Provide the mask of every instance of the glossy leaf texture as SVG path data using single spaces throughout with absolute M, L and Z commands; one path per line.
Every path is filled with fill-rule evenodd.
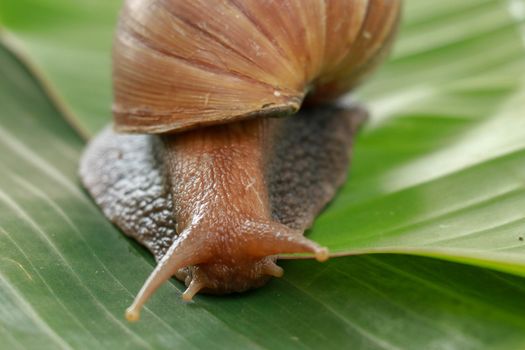
M 525 120 L 523 113 L 525 106 L 525 39 L 523 35 L 525 12 L 525 2 L 519 1 L 446 1 L 437 3 L 408 2 L 406 19 L 396 51 L 388 65 L 370 85 L 366 86 L 363 98 L 371 105 L 372 119 L 357 145 L 352 172 L 343 192 L 317 222 L 311 236 L 342 254 L 362 252 L 401 252 L 438 257 L 490 267 L 525 275 L 525 186 Z
M 110 116 L 111 96 L 110 76 L 111 68 L 111 59 L 110 54 L 113 38 L 113 33 L 121 1 L 111 0 L 78 1 L 62 0 L 1 0 L 0 5 L 0 33 L 1 41 L 12 49 L 21 53 L 20 57 L 32 68 L 32 72 L 46 85 L 48 92 L 63 114 L 85 137 L 106 124 Z
M 525 275 L 525 149 L 524 88 L 525 54 L 521 33 L 525 6 L 522 1 L 407 1 L 405 19 L 396 51 L 388 64 L 358 96 L 370 106 L 374 116 L 357 142 L 352 172 L 342 192 L 317 221 L 310 235 L 342 256 L 374 252 L 423 255 L 428 257 L 387 254 L 343 257 L 321 264 L 311 261 L 284 261 L 285 277 L 251 293 L 228 297 L 199 296 L 189 305 L 180 302 L 181 284 L 175 281 L 161 288 L 149 304 L 142 323 L 131 325 L 124 321 L 122 312 L 153 268 L 153 259 L 145 250 L 126 238 L 105 219 L 80 186 L 77 176 L 77 163 L 84 144 L 69 124 L 89 136 L 109 120 L 109 50 L 118 1 L 4 0 L 0 3 L 0 22 L 3 27 L 0 60 L 0 344 L 9 348 L 244 348 L 469 349 L 520 349 L 525 347 L 525 279 L 492 269 Z M 440 257 L 477 267 L 427 258 Z

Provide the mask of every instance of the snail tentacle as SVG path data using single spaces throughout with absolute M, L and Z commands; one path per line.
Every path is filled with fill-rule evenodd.
M 126 319 L 133 322 L 139 320 L 142 307 L 145 303 L 156 290 L 173 276 L 180 269 L 184 267 L 202 262 L 208 258 L 203 250 L 198 246 L 202 243 L 197 240 L 203 236 L 193 235 L 188 235 L 184 231 L 172 245 L 164 256 L 159 262 L 144 284 L 135 298 L 132 304 L 126 311 Z

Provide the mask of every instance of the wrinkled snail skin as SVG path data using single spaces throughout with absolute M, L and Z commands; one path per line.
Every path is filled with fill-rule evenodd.
M 310 0 L 307 7 L 303 0 L 262 1 L 256 0 L 126 0 L 120 18 L 114 46 L 114 129 L 119 132 L 151 135 L 122 135 L 106 129 L 89 145 L 82 159 L 80 172 L 82 181 L 104 213 L 128 235 L 136 239 L 153 252 L 158 263 L 126 313 L 128 320 L 137 320 L 142 306 L 157 288 L 173 276 L 185 282 L 184 300 L 190 300 L 198 292 L 222 294 L 243 291 L 264 285 L 272 276 L 279 277 L 284 271 L 274 263 L 279 254 L 308 253 L 320 261 L 328 259 L 328 251 L 302 235 L 345 180 L 352 138 L 367 113 L 360 107 L 341 108 L 330 102 L 356 86 L 384 57 L 393 39 L 399 18 L 401 0 Z
M 302 233 L 311 226 L 316 216 L 331 199 L 346 178 L 353 138 L 368 113 L 358 106 L 347 108 L 324 106 L 323 107 L 302 109 L 295 118 L 267 119 L 263 122 L 264 133 L 274 139 L 266 141 L 264 157 L 257 162 L 263 166 L 256 175 L 263 184 L 261 194 L 250 194 L 262 197 L 255 202 L 263 209 L 257 209 L 234 192 L 216 195 L 215 187 L 220 187 L 222 183 L 202 181 L 197 177 L 189 180 L 189 185 L 182 181 L 186 174 L 180 174 L 180 180 L 171 179 L 167 141 L 175 143 L 176 134 L 171 141 L 164 136 L 117 134 L 108 127 L 89 143 L 81 161 L 80 174 L 83 183 L 107 217 L 127 234 L 146 246 L 159 262 L 168 256 L 170 247 L 182 250 L 183 245 L 175 243 L 186 240 L 186 251 L 195 262 L 209 255 L 209 250 L 216 250 L 206 263 L 192 263 L 168 273 L 164 278 L 169 278 L 173 274 L 191 288 L 183 295 L 187 300 L 200 288 L 207 293 L 223 293 L 244 290 L 261 286 L 272 276 L 281 277 L 282 271 L 274 262 L 277 257 L 269 252 L 268 248 L 277 254 L 286 251 L 287 245 L 268 246 L 265 242 L 276 243 L 267 228 L 278 228 L 283 231 L 297 234 L 288 245 L 295 240 L 299 243 L 291 252 L 301 252 L 305 246 L 324 253 L 316 244 L 303 238 Z M 190 217 L 208 202 L 210 206 L 220 206 L 219 210 L 208 207 L 201 222 L 192 226 Z M 240 191 L 249 192 L 251 187 L 262 185 L 246 182 L 246 176 L 240 176 Z M 247 217 L 242 210 L 232 216 L 226 216 L 222 210 L 231 206 L 241 209 L 247 205 Z M 172 189 L 172 181 L 181 181 L 178 187 L 186 187 L 182 196 Z M 242 232 L 233 224 L 231 230 L 224 227 L 237 220 L 245 221 Z M 192 171 L 224 173 L 214 168 L 201 167 Z M 194 186 L 205 187 L 198 196 L 193 194 Z M 260 244 L 261 249 L 251 250 L 250 242 Z M 176 217 L 189 223 L 185 227 L 176 221 Z M 193 156 L 188 164 L 179 166 L 192 168 Z M 221 250 L 221 245 L 229 244 L 229 251 Z M 253 241 L 247 240 L 245 235 L 250 233 Z M 246 127 L 253 130 L 253 124 L 239 127 Z M 205 153 L 196 152 L 205 158 Z M 136 317 L 136 313 L 131 313 L 131 318 Z M 186 209 L 175 209 L 181 205 Z M 191 284 L 197 275 L 197 282 Z M 176 255 L 183 256 L 180 250 Z M 248 153 L 258 152 L 250 149 Z M 135 310 L 141 305 L 136 303 Z

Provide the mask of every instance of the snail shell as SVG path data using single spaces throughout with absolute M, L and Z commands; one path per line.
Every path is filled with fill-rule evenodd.
M 157 258 L 158 264 L 127 311 L 128 320 L 137 320 L 142 306 L 159 286 L 174 275 L 189 286 L 182 296 L 188 301 L 198 292 L 222 293 L 239 292 L 263 285 L 269 277 L 282 275 L 282 270 L 275 263 L 277 255 L 288 253 L 312 253 L 320 262 L 328 259 L 328 251 L 302 235 L 343 182 L 346 172 L 349 148 L 356 129 L 366 113 L 358 107 L 344 109 L 328 103 L 356 86 L 381 61 L 391 44 L 399 20 L 400 0 L 126 0 L 121 14 L 114 46 L 114 126 L 117 131 L 162 135 L 123 136 L 106 130 L 88 147 L 81 163 L 81 175 L 83 182 L 105 214 L 128 234 L 149 248 Z M 268 118 L 297 113 L 291 118 Z
M 272 1 L 250 0 L 126 0 L 121 14 L 114 47 L 114 89 L 115 99 L 113 107 L 116 128 L 120 131 L 147 133 L 167 133 L 206 125 L 219 124 L 257 116 L 290 114 L 297 111 L 304 99 L 322 101 L 334 99 L 352 89 L 384 56 L 391 44 L 399 18 L 401 0 L 288 0 Z

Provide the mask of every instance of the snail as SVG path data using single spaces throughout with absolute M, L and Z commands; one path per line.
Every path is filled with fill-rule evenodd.
M 284 271 L 274 262 L 280 254 L 310 253 L 320 262 L 330 257 L 327 249 L 306 238 L 303 234 L 345 180 L 353 136 L 368 113 L 358 105 L 340 107 L 336 100 L 360 83 L 386 56 L 394 38 L 400 15 L 401 0 L 126 0 L 120 15 L 113 51 L 114 125 L 104 129 L 88 146 L 79 165 L 82 182 L 107 217 L 127 234 L 146 246 L 154 255 L 158 264 L 126 312 L 128 321 L 138 320 L 141 307 L 159 286 L 174 276 L 188 286 L 182 297 L 189 302 L 197 292 L 222 294 L 243 291 L 261 286 L 273 276 L 280 277 Z

